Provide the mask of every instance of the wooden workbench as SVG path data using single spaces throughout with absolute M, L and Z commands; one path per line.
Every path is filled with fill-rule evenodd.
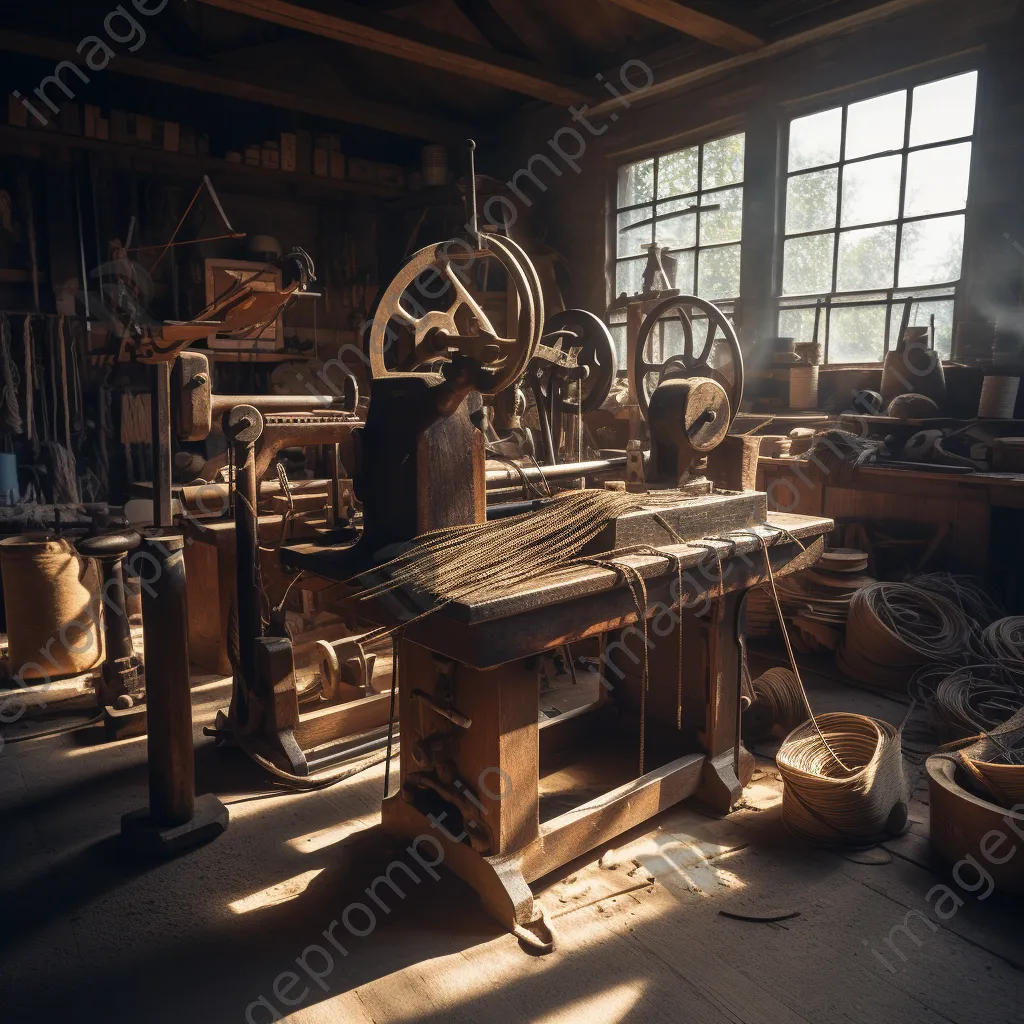
M 981 472 L 962 474 L 944 473 L 924 467 L 910 470 L 868 466 L 856 469 L 844 483 L 835 482 L 807 460 L 779 457 L 759 459 L 757 488 L 768 493 L 770 508 L 807 515 L 826 516 L 839 521 L 853 519 L 903 521 L 930 525 L 948 534 L 946 551 L 952 569 L 985 575 L 1014 567 L 1024 555 L 1021 543 L 1020 525 L 1024 508 L 1024 474 Z
M 403 636 L 438 653 L 483 670 L 569 643 L 632 625 L 640 619 L 635 600 L 623 575 L 610 569 L 585 567 L 553 578 L 528 582 L 498 594 L 479 594 L 469 601 L 455 602 L 406 628 Z M 627 555 L 611 560 L 610 564 L 628 566 L 644 577 L 650 609 L 673 601 L 670 592 L 677 579 L 674 558 L 679 557 L 684 573 L 683 602 L 692 606 L 700 593 L 719 585 L 696 568 L 714 561 L 706 547 L 683 545 L 659 545 L 666 555 Z M 824 517 L 770 512 L 767 524 L 753 531 L 767 540 L 773 569 L 780 576 L 814 564 L 821 552 L 821 535 L 832 529 L 832 521 Z M 715 546 L 725 559 L 734 558 L 737 567 L 726 581 L 726 593 L 762 584 L 768 580 L 760 542 L 754 535 L 737 533 L 726 540 L 706 539 L 700 543 Z M 393 625 L 418 614 L 420 608 L 391 599 L 377 603 L 376 616 Z M 315 571 L 315 547 L 303 544 L 290 546 L 289 566 Z M 802 552 L 782 531 L 799 541 L 811 540 L 807 552 Z
M 694 796 L 717 813 L 726 813 L 742 792 L 754 762 L 738 741 L 744 593 L 768 579 L 763 536 L 774 575 L 781 577 L 815 564 L 833 523 L 825 518 L 773 513 L 764 525 L 687 545 L 658 546 L 659 554 L 616 557 L 612 564 L 631 567 L 644 579 L 646 608 L 616 569 L 585 567 L 446 606 L 420 621 L 412 621 L 421 603 L 396 594 L 373 605 L 378 620 L 407 621 L 400 644 L 401 788 L 382 803 L 382 823 L 387 830 L 409 839 L 428 834 L 443 846 L 445 863 L 477 890 L 486 909 L 507 927 L 544 948 L 546 924 L 536 917 L 529 883 L 682 800 Z M 602 637 L 603 689 L 599 700 L 539 724 L 539 680 L 533 656 L 595 635 Z M 644 640 L 650 649 L 650 677 L 642 673 Z M 561 772 L 569 788 L 556 791 L 550 780 Z M 721 559 L 721 578 L 716 557 L 700 544 L 713 546 Z M 582 788 L 574 779 L 594 780 Z M 646 616 L 650 630 L 637 626 Z

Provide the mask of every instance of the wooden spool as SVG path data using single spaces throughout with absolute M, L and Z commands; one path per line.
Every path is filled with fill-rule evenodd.
M 27 534 L 0 540 L 0 561 L 8 626 L 10 671 L 24 679 L 51 679 L 88 672 L 101 664 L 104 656 L 96 603 L 99 585 L 95 562 L 80 558 L 68 540 L 43 534 Z

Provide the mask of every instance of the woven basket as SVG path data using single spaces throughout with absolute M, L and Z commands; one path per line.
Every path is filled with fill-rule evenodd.
M 798 836 L 812 843 L 844 845 L 873 842 L 885 834 L 902 831 L 906 821 L 909 790 L 904 772 L 899 731 L 889 724 L 858 714 L 835 712 L 816 716 L 817 726 L 848 771 L 835 761 L 810 720 L 789 734 L 775 758 L 785 784 L 782 814 L 785 825 Z

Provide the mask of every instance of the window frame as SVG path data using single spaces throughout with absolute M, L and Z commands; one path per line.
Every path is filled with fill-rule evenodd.
M 853 85 L 802 98 L 780 105 L 776 183 L 776 224 L 774 233 L 772 288 L 773 320 L 778 335 L 781 314 L 787 310 L 814 310 L 817 300 L 822 300 L 822 364 L 849 367 L 881 365 L 892 346 L 892 337 L 899 325 L 893 319 L 911 294 L 920 304 L 952 299 L 953 305 L 949 360 L 957 359 L 956 325 L 961 317 L 977 197 L 979 137 L 984 129 L 980 122 L 984 105 L 985 69 L 983 55 L 975 50 L 947 59 L 927 63 Z M 909 159 L 913 153 L 971 142 L 967 197 L 963 208 L 938 213 L 904 216 Z M 904 225 L 955 216 L 964 217 L 964 235 L 960 274 L 955 281 L 924 286 L 903 286 L 898 283 Z M 977 73 L 974 124 L 970 135 L 910 146 L 914 88 L 970 72 Z M 900 156 L 901 162 L 897 218 L 842 227 L 843 168 L 888 156 Z M 896 228 L 892 287 L 838 291 L 839 240 L 844 232 L 891 226 Z M 846 160 L 848 111 L 851 105 L 899 91 L 907 92 L 902 146 Z M 830 320 L 836 309 L 869 307 L 883 307 L 885 324 L 882 352 L 878 360 L 850 362 L 829 362 Z M 837 170 L 836 219 L 830 228 L 786 233 L 788 186 L 791 178 L 828 170 Z M 784 295 L 785 247 L 787 240 L 818 235 L 835 237 L 829 291 L 799 295 Z M 836 162 L 790 172 L 789 167 L 790 126 L 795 119 L 841 107 L 840 152 Z
M 747 134 L 745 117 L 737 117 L 662 139 L 637 149 L 609 153 L 608 230 L 606 245 L 608 310 L 619 304 L 619 293 L 616 288 L 616 273 L 618 264 L 646 258 L 642 256 L 618 257 L 618 221 L 621 214 L 651 206 L 652 242 L 659 221 L 679 216 L 679 211 L 659 216 L 656 211 L 657 204 L 692 198 L 698 208 L 703 206 L 705 196 L 740 188 L 742 199 L 740 237 L 736 241 L 700 244 L 700 217 L 695 215 L 695 245 L 671 249 L 671 254 L 692 252 L 694 256 L 692 283 L 695 295 L 699 278 L 701 252 L 738 246 L 740 254 L 739 295 L 713 300 L 728 310 L 740 310 L 744 273 L 743 260 L 747 202 Z M 742 178 L 737 182 L 705 190 L 702 185 L 705 146 L 740 133 L 744 136 L 744 157 Z M 698 148 L 697 187 L 695 191 L 658 199 L 658 174 L 660 159 L 688 148 Z M 654 159 L 653 195 L 651 201 L 618 207 L 618 175 L 622 167 Z M 638 301 L 640 296 L 627 296 L 627 301 Z M 687 294 L 677 280 L 676 288 L 682 293 Z

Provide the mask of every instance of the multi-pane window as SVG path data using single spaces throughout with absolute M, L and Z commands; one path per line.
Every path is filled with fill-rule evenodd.
M 745 136 L 739 133 L 618 168 L 614 296 L 636 296 L 644 290 L 643 278 L 651 246 L 668 249 L 667 258 L 674 263 L 674 287 L 684 294 L 693 294 L 728 305 L 739 297 Z M 611 329 L 620 353 L 620 365 L 625 366 L 625 313 L 612 313 Z
M 669 249 L 669 256 L 676 261 L 675 288 L 713 300 L 735 299 L 739 296 L 744 156 L 744 134 L 738 134 L 618 168 L 616 232 L 615 296 L 640 294 L 650 245 Z
M 936 349 L 946 358 L 951 353 L 954 294 L 961 272 L 978 73 L 974 71 L 792 119 L 789 130 L 779 327 L 780 335 L 811 341 L 819 302 L 819 335 L 828 363 L 879 361 L 895 343 L 905 303 L 914 299 L 910 324 L 928 326 L 934 316 Z

